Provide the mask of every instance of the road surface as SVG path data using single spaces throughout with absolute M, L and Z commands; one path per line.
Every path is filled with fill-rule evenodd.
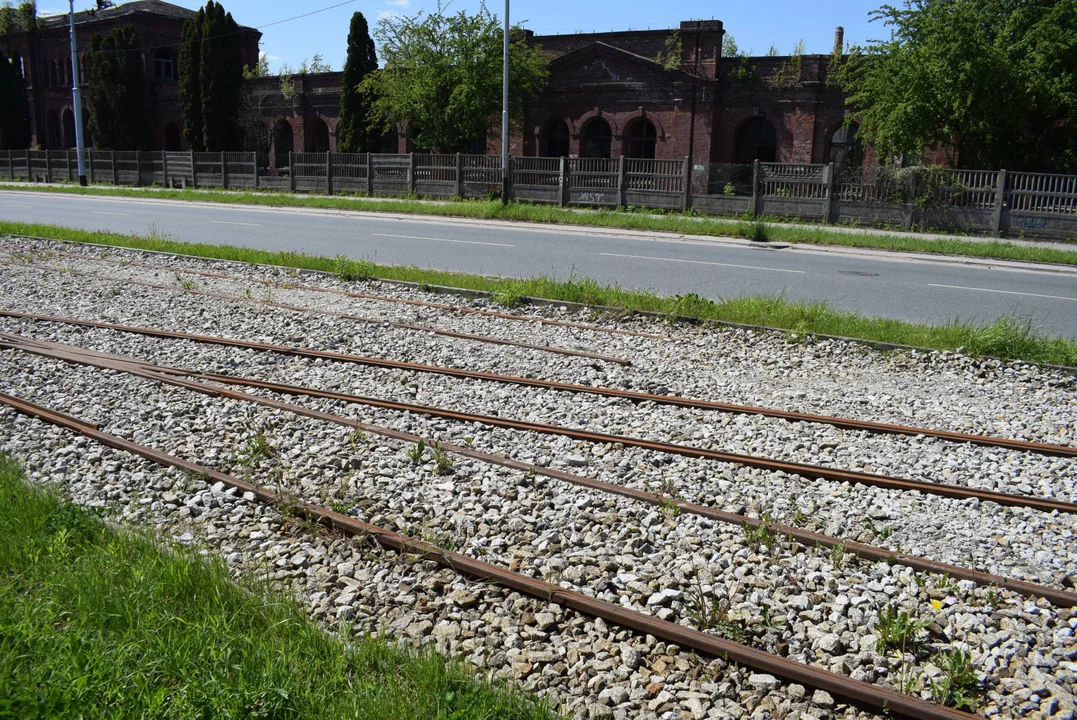
M 925 259 L 896 253 L 774 246 L 682 239 L 659 234 L 398 216 L 316 210 L 243 207 L 161 200 L 0 192 L 0 219 L 53 224 L 79 229 L 145 234 L 152 229 L 181 241 L 228 244 L 274 251 L 292 251 L 454 271 L 516 277 L 548 276 L 559 279 L 577 276 L 663 294 L 694 294 L 713 299 L 752 295 L 781 295 L 790 300 L 823 300 L 835 307 L 872 316 L 935 324 L 956 320 L 989 322 L 1006 315 L 1029 320 L 1043 333 L 1077 338 L 1077 271 L 1058 272 L 1041 266 L 1013 267 L 1013 263 L 968 263 Z

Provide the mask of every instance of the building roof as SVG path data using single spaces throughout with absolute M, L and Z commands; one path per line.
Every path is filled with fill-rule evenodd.
M 133 0 L 99 10 L 95 9 L 76 12 L 75 17 L 76 24 L 120 18 L 138 14 L 146 14 L 164 18 L 184 21 L 195 17 L 196 11 L 160 0 Z M 45 28 L 51 28 L 65 26 L 68 22 L 68 14 L 45 15 L 39 18 L 39 25 Z M 240 30 L 252 30 L 254 29 L 240 24 Z

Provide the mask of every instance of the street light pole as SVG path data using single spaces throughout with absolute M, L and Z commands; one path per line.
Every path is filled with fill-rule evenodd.
M 72 88 L 74 111 L 74 120 L 78 161 L 79 184 L 86 187 L 87 183 L 84 152 L 85 154 L 83 131 L 81 93 L 79 85 L 79 63 L 78 59 L 74 17 L 73 0 L 69 0 L 69 24 L 72 77 Z
M 508 204 L 510 178 L 509 129 L 509 92 L 510 22 L 509 18 L 510 0 L 505 0 L 503 35 L 503 106 L 502 129 L 502 191 L 501 196 L 503 204 Z

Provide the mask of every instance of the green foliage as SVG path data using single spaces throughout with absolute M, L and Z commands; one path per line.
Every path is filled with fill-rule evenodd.
M 678 31 L 673 31 L 666 37 L 664 51 L 660 51 L 656 56 L 655 61 L 662 64 L 665 70 L 674 70 L 679 69 L 682 61 L 683 53 L 683 43 Z
M 763 548 L 772 549 L 775 543 L 775 537 L 770 531 L 767 525 L 764 522 L 754 526 L 746 522 L 742 522 L 742 529 L 746 543 L 751 546 L 757 549 Z
M 0 8 L 0 34 L 6 34 L 18 32 L 35 32 L 37 28 L 37 13 L 36 2 L 23 2 L 16 9 L 9 0 L 6 0 Z
M 804 40 L 800 40 L 795 47 L 790 57 L 785 60 L 771 78 L 772 85 L 783 88 L 799 87 L 803 79 L 803 56 L 805 52 Z
M 210 153 L 239 148 L 242 140 L 239 130 L 239 115 L 243 74 L 239 28 L 230 13 L 226 13 L 222 4 L 209 0 L 206 5 L 200 47 L 199 81 L 201 96 L 202 132 L 204 149 Z
M 88 81 L 86 97 L 90 118 L 90 133 L 97 149 L 150 150 L 151 136 L 145 99 L 141 41 L 133 26 L 124 25 L 103 36 L 98 33 L 93 36 L 83 60 Z
M 111 530 L 94 513 L 27 486 L 14 462 L 0 455 L 0 604 L 0 716 L 26 718 L 82 717 L 91 720 L 110 718 L 378 718 L 388 720 L 439 718 L 461 720 L 554 718 L 554 713 L 540 701 L 476 678 L 470 669 L 428 651 L 412 652 L 381 638 L 361 637 L 351 641 L 324 633 L 294 601 L 260 584 L 234 584 L 224 563 L 182 547 L 164 547 L 154 536 Z
M 0 149 L 23 149 L 29 147 L 31 139 L 28 97 L 24 80 L 18 69 L 19 57 L 15 52 L 10 59 L 0 53 Z
M 698 574 L 689 590 L 687 606 L 689 618 L 698 629 L 704 631 L 712 631 L 728 641 L 743 643 L 745 639 L 745 631 L 743 622 L 735 620 L 730 617 L 731 602 L 728 598 L 718 598 L 705 592 Z
M 261 54 L 257 62 L 253 67 L 247 66 L 243 66 L 243 79 L 245 80 L 269 76 L 270 72 L 268 55 Z
M 368 118 L 372 131 L 384 131 L 395 125 L 407 124 L 417 148 L 442 152 L 464 151 L 473 140 L 485 138 L 501 112 L 502 92 L 502 34 L 497 18 L 483 5 L 475 15 L 462 11 L 447 15 L 447 8 L 440 0 L 433 12 L 412 17 L 388 16 L 382 19 L 375 34 L 383 53 L 384 67 L 368 74 L 359 86 L 371 108 Z M 510 117 L 515 123 L 522 120 L 525 107 L 545 86 L 548 73 L 548 61 L 538 48 L 529 46 L 519 27 L 514 27 L 510 53 Z
M 931 623 L 930 619 L 913 620 L 907 612 L 895 605 L 889 605 L 886 609 L 879 611 L 875 625 L 875 630 L 878 637 L 877 642 L 877 651 L 882 654 L 890 650 L 899 651 L 903 654 L 918 647 L 923 630 Z
M 453 473 L 454 469 L 454 464 L 452 458 L 444 451 L 439 443 L 434 443 L 432 447 L 433 457 L 435 464 L 435 472 L 439 475 L 449 475 Z
M 944 672 L 938 679 L 931 679 L 930 688 L 932 700 L 939 704 L 974 713 L 979 705 L 980 689 L 980 682 L 972 667 L 971 656 L 966 650 L 953 649 L 936 655 L 932 662 Z
M 205 10 L 200 8 L 192 19 L 185 21 L 182 30 L 178 66 L 179 95 L 185 136 L 194 151 L 204 151 L 201 85 L 201 43 L 205 18 Z
M 734 36 L 729 33 L 725 33 L 723 37 L 722 50 L 722 57 L 729 58 L 735 58 L 740 56 L 740 50 Z
M 9 0 L 5 0 L 2 6 L 0 6 L 0 34 L 7 34 L 18 29 L 18 25 L 17 12 Z
M 919 158 L 927 147 L 938 143 L 954 160 L 983 167 L 1070 172 L 1077 170 L 1077 78 L 1077 0 L 953 0 L 949 2 L 914 2 L 900 7 L 882 6 L 873 16 L 890 28 L 891 37 L 851 51 L 833 71 L 837 83 L 850 94 L 849 104 L 861 123 L 861 135 L 884 155 Z
M 424 440 L 420 439 L 415 446 L 405 453 L 413 465 L 417 465 L 421 463 L 426 449 L 426 445 Z
M 340 122 L 338 126 L 338 147 L 341 152 L 371 152 L 378 149 L 379 137 L 368 129 L 368 103 L 359 88 L 366 76 L 377 69 L 378 63 L 375 47 L 370 35 L 367 21 L 361 12 L 355 12 L 352 17 L 347 44 L 348 48 L 342 76 Z

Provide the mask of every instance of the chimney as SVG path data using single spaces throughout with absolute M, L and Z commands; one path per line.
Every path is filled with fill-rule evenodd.
M 835 30 L 834 39 L 834 52 L 837 54 L 842 54 L 844 50 L 844 29 L 842 26 L 838 26 Z

